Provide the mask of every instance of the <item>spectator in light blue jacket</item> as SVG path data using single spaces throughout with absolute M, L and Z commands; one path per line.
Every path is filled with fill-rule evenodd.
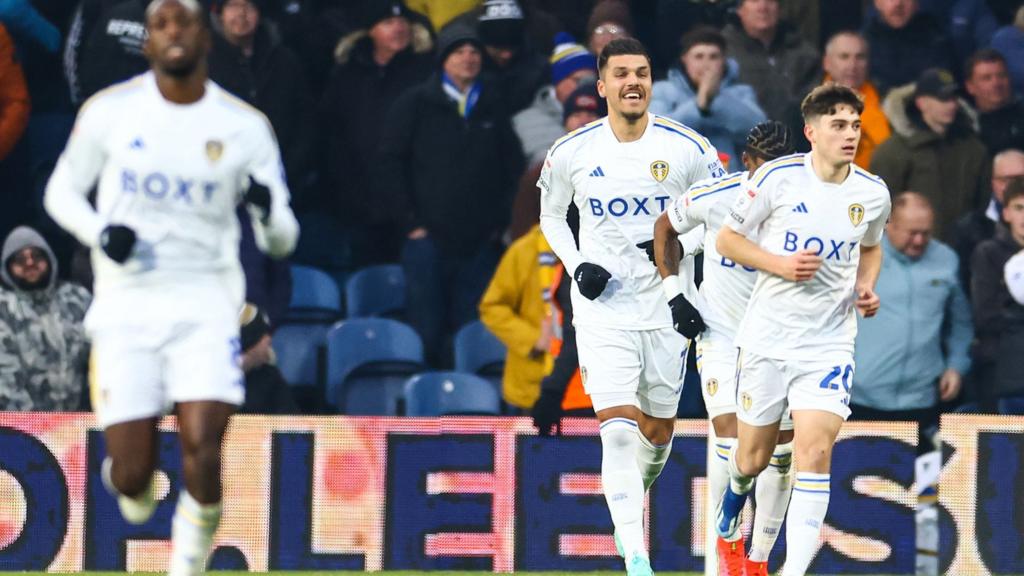
M 654 83 L 650 110 L 687 125 L 707 137 L 719 152 L 729 155 L 730 170 L 742 170 L 741 154 L 744 148 L 747 134 L 753 126 L 766 119 L 752 87 L 738 82 L 738 66 L 735 61 L 726 58 L 726 40 L 718 30 L 708 27 L 698 27 L 685 34 L 681 41 L 680 66 L 671 68 L 666 79 Z
M 880 296 L 881 308 L 875 318 L 859 318 L 855 352 L 856 369 L 851 402 L 852 418 L 866 420 L 912 420 L 920 423 L 923 439 L 931 437 L 929 430 L 938 427 L 939 403 L 958 397 L 963 376 L 970 367 L 969 349 L 973 336 L 970 307 L 960 284 L 956 252 L 940 241 L 931 239 L 935 211 L 926 197 L 913 192 L 903 192 L 894 199 L 891 218 L 883 241 L 883 264 L 875 291 Z

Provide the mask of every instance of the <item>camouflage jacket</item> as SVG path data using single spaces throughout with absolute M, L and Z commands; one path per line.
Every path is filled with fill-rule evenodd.
M 83 324 L 84 315 L 92 298 L 87 290 L 75 284 L 60 283 L 51 288 L 37 292 L 28 292 L 0 289 L 0 410 L 15 411 L 71 411 L 80 409 L 83 391 L 86 387 L 89 348 Z

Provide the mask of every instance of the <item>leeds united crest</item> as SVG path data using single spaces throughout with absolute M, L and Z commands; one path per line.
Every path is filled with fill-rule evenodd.
M 862 221 L 864 217 L 865 212 L 864 207 L 860 204 L 853 204 L 849 206 L 848 213 L 851 223 L 855 226 L 859 225 Z
M 659 160 L 651 163 L 650 169 L 653 177 L 659 182 L 665 181 L 669 173 L 669 163 Z
M 208 140 L 205 145 L 205 151 L 208 158 L 211 162 L 217 162 L 222 155 L 223 151 L 223 143 L 218 140 Z

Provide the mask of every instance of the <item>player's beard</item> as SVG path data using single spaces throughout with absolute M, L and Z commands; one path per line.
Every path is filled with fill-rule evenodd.
M 164 73 L 172 77 L 179 79 L 183 79 L 192 75 L 198 66 L 198 59 L 194 59 L 173 64 L 165 64 L 161 66 Z
M 641 112 L 620 112 L 621 117 L 628 123 L 632 125 L 637 123 L 648 114 L 646 110 Z

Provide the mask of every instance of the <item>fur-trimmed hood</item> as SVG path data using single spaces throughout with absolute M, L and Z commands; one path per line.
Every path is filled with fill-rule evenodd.
M 920 115 L 913 103 L 913 93 L 917 84 L 912 83 L 894 88 L 887 94 L 882 104 L 883 110 L 893 129 L 896 133 L 906 138 L 912 138 L 925 131 Z M 959 109 L 952 129 L 965 129 L 977 132 L 979 128 L 977 114 L 963 99 L 958 98 Z
M 334 53 L 335 62 L 342 65 L 348 63 L 359 45 L 365 42 L 368 46 L 372 41 L 368 36 L 369 30 L 361 29 L 349 33 L 342 37 L 335 46 Z M 411 22 L 411 39 L 410 48 L 414 54 L 424 54 L 432 51 L 434 47 L 434 41 L 430 31 L 426 26 L 418 22 Z M 373 49 L 369 45 L 366 49 Z

